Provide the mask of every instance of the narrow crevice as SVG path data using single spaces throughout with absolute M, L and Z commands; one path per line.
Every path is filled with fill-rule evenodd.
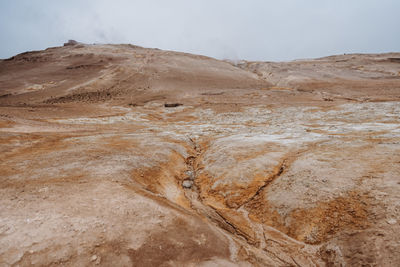
M 209 207 L 203 204 L 200 195 L 200 189 L 196 184 L 196 179 L 198 175 L 199 170 L 197 166 L 199 158 L 204 152 L 201 146 L 192 138 L 188 137 L 190 144 L 192 148 L 192 152 L 185 160 L 186 167 L 185 176 L 182 182 L 182 186 L 184 191 L 185 196 L 188 200 L 191 206 L 191 208 L 199 214 L 207 217 L 207 214 L 209 210 Z
M 197 177 L 199 170 L 197 165 L 200 157 L 204 154 L 204 150 L 194 139 L 189 137 L 188 138 L 193 149 L 194 153 L 187 157 L 185 161 L 187 166 L 186 177 L 182 184 L 186 198 L 188 199 L 191 204 L 191 208 L 198 214 L 205 217 L 220 228 L 226 231 L 236 237 L 242 238 L 244 242 L 254 247 L 258 247 L 256 245 L 257 242 L 250 236 L 245 233 L 236 226 L 231 222 L 224 217 L 218 210 L 210 206 L 203 203 L 200 197 L 200 190 L 194 182 Z M 187 188 L 183 183 L 188 180 L 193 181 L 193 185 Z
M 190 137 L 188 137 L 194 153 L 193 153 L 185 159 L 186 168 L 185 175 L 185 176 L 182 183 L 182 187 L 185 189 L 193 189 L 197 191 L 197 188 L 195 184 L 195 180 L 197 177 L 197 173 L 198 171 L 196 167 L 198 157 L 202 154 L 202 150 L 200 146 Z
M 315 147 L 328 141 L 320 141 L 310 145 L 303 149 L 299 150 L 293 154 L 283 159 L 280 165 L 278 172 L 271 177 L 270 175 L 267 179 L 266 179 L 264 184 L 257 189 L 253 196 L 252 196 L 237 208 L 238 209 L 239 209 L 252 201 L 258 197 L 262 191 L 274 181 L 280 178 L 281 175 L 285 173 L 291 163 L 304 153 L 309 151 L 313 149 Z
M 248 244 L 257 248 L 258 248 L 258 242 L 253 238 L 245 233 L 237 227 L 232 223 L 227 220 L 218 210 L 214 209 L 212 210 L 219 216 L 217 217 L 221 219 L 217 221 L 217 222 L 221 228 L 227 231 L 236 236 L 239 236 L 243 238 Z
M 277 173 L 275 173 L 272 177 L 270 176 L 266 179 L 263 185 L 259 187 L 257 191 L 255 192 L 253 196 L 252 196 L 238 207 L 237 209 L 239 209 L 243 206 L 244 206 L 259 196 L 260 193 L 270 184 L 277 179 L 284 173 L 287 168 L 288 160 L 288 158 L 285 158 L 282 162 Z

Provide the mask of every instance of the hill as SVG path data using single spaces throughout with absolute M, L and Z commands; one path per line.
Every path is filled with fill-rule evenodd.
M 197 55 L 126 45 L 91 45 L 72 43 L 64 46 L 20 54 L 0 62 L 0 215 L 0 265 L 16 265 L 189 266 L 319 266 L 364 265 L 395 266 L 400 264 L 399 236 L 400 206 L 400 54 L 355 54 L 286 62 L 230 62 Z

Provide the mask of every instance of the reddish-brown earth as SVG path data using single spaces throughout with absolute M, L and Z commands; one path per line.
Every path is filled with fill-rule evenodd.
M 367 55 L 356 54 L 287 62 L 227 62 L 201 56 L 126 45 L 94 45 L 76 44 L 21 54 L 0 62 L 0 266 L 93 266 L 399 266 L 400 260 L 400 53 Z

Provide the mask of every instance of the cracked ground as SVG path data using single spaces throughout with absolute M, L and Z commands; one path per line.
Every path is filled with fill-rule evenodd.
M 25 53 L 0 61 L 0 266 L 93 266 L 398 266 L 400 262 L 400 73 L 399 54 L 347 55 L 289 62 L 227 62 L 201 56 L 126 45 L 90 45 L 79 44 Z

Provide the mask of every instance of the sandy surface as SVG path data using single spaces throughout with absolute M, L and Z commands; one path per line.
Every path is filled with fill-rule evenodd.
M 0 266 L 94 266 L 400 266 L 400 54 L 346 55 L 288 62 L 225 62 L 202 56 L 123 45 L 78 45 L 21 54 L 0 62 Z

